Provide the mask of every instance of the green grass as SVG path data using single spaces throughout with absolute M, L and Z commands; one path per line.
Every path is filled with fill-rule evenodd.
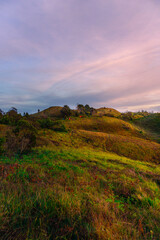
M 125 136 L 113 134 L 99 133 L 98 131 L 97 133 L 89 131 L 86 131 L 82 130 L 84 131 L 79 131 L 78 135 L 86 142 L 91 145 L 95 147 L 101 147 L 103 150 L 113 152 L 123 156 L 131 158 L 136 160 L 149 161 L 159 163 L 160 159 L 160 145 L 157 143 L 147 140 L 135 137 Z
M 50 130 L 39 131 L 39 137 L 37 141 L 37 145 L 40 146 L 46 145 L 47 146 L 59 148 L 67 147 L 78 148 L 88 147 L 89 148 L 100 149 L 106 152 L 113 152 L 117 154 L 137 160 L 148 161 L 159 163 L 160 159 L 160 145 L 152 141 L 132 136 L 126 136 L 115 134 L 111 134 L 100 132 L 81 130 L 72 130 L 67 133 L 56 133 Z
M 0 156 L 0 239 L 5 240 L 51 240 L 55 239 L 72 240 L 79 240 L 83 239 L 94 240 L 139 240 L 143 239 L 150 240 L 158 240 L 160 235 L 160 168 L 159 164 L 160 158 L 160 145 L 152 141 L 148 140 L 145 133 L 133 125 L 116 118 L 106 117 L 94 117 L 90 118 L 73 118 L 70 120 L 60 120 L 65 126 L 68 132 L 62 132 L 45 129 L 39 129 L 38 131 L 36 147 L 27 155 L 11 157 Z M 0 125 L 0 137 L 4 136 L 10 126 Z
M 144 133 L 140 132 L 140 130 L 131 124 L 120 119 L 115 118 L 111 117 L 91 117 L 89 118 L 74 118 L 71 120 L 65 121 L 66 126 L 69 128 L 77 130 L 85 130 L 90 131 L 107 133 L 111 133 L 119 135 L 128 136 L 134 136 L 142 138 L 145 138 Z
M 152 138 L 160 143 L 160 114 L 158 113 L 154 113 L 156 114 L 151 114 L 148 116 L 135 120 L 134 123 L 141 127 L 142 128 L 148 131 L 148 134 L 151 135 Z
M 82 150 L 69 148 L 53 150 L 49 148 L 43 148 L 35 149 L 33 153 L 22 158 L 15 158 L 11 159 L 5 158 L 0 159 L 1 192 L 0 199 L 1 213 L 0 217 L 1 229 L 1 239 L 88 239 L 158 239 L 160 232 L 159 224 L 160 216 L 159 212 L 160 194 L 159 185 L 160 167 L 154 164 L 131 160 L 117 155 L 87 148 Z

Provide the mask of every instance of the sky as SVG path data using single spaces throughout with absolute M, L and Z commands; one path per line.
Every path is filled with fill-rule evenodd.
M 136 111 L 144 109 L 150 111 L 160 111 L 160 0 L 135 0 L 133 1 L 123 0 L 9 0 L 0 0 L 0 108 L 6 111 L 11 107 L 16 107 L 20 112 L 27 111 L 30 113 L 52 106 L 62 106 L 66 104 L 73 108 L 78 104 L 88 104 L 94 107 L 110 107 L 115 108 L 120 111 Z

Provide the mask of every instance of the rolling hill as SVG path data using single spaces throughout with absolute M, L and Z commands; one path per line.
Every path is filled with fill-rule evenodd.
M 148 136 L 145 132 L 149 129 L 146 124 L 141 123 L 136 125 L 125 121 L 116 117 L 111 117 L 104 115 L 94 116 L 72 117 L 64 119 L 59 115 L 61 107 L 52 107 L 27 118 L 23 117 L 21 123 L 25 124 L 22 130 L 28 133 L 27 130 L 32 124 L 36 130 L 36 144 L 32 151 L 21 155 L 16 154 L 11 157 L 1 154 L 0 157 L 0 186 L 1 190 L 0 197 L 0 239 L 31 240 L 50 240 L 54 239 L 77 240 L 81 239 L 92 240 L 123 240 L 159 239 L 160 233 L 160 164 L 160 145 Z M 12 125 L 4 125 L 0 124 L 0 137 L 5 137 L 7 131 L 13 130 L 15 134 L 6 135 L 13 138 L 17 133 L 16 126 Z M 49 128 L 40 125 L 41 119 L 48 121 L 48 117 L 51 117 Z M 151 133 L 153 128 L 150 128 Z
M 46 109 L 41 111 L 31 115 L 33 116 L 31 117 L 45 118 L 49 117 L 56 118 L 60 118 L 62 117 L 61 112 L 62 107 L 58 106 L 52 106 L 54 107 L 50 107 Z
M 122 114 L 118 111 L 112 108 L 108 108 L 104 107 L 105 108 L 100 108 L 96 109 L 96 113 L 93 114 L 96 116 L 105 116 L 116 117 L 120 117 L 121 115 Z
M 151 114 L 148 116 L 135 120 L 134 123 L 138 126 L 139 126 L 147 131 L 148 131 L 148 132 L 153 138 L 154 139 L 158 141 L 159 143 L 160 141 L 160 113 L 154 113 L 156 114 Z

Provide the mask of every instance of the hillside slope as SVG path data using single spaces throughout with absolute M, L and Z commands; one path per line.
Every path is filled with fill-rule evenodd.
M 80 129 L 82 130 L 95 131 L 107 133 L 111 133 L 119 135 L 130 136 L 134 136 L 142 138 L 146 137 L 144 132 L 143 132 L 137 127 L 136 127 L 129 123 L 120 119 L 115 118 L 111 117 L 91 117 L 89 118 L 74 118 L 65 122 L 66 126 L 71 129 L 75 129 L 79 130 Z
M 45 117 L 49 117 L 53 118 L 55 117 L 62 118 L 61 109 L 63 108 L 59 106 L 53 106 L 34 114 L 31 115 L 34 117 L 40 117 L 38 118 Z M 94 109 L 97 111 L 94 111 L 93 116 L 101 116 L 99 117 L 106 116 L 114 117 L 118 117 L 122 114 L 120 112 L 112 108 L 107 108 L 103 107 L 105 108 Z M 71 110 L 73 114 L 73 116 L 76 110 Z
M 61 112 L 62 107 L 58 106 L 52 106 L 54 107 L 50 107 L 37 113 L 33 114 L 32 113 L 32 117 L 45 118 L 50 117 L 54 117 L 52 118 L 57 117 L 62 117 Z
M 8 239 L 21 240 L 61 240 L 84 240 L 144 240 L 158 240 L 160 235 L 160 226 L 159 228 L 160 217 L 160 144 L 148 140 L 144 132 L 132 125 L 122 120 L 105 116 L 101 117 L 72 118 L 53 122 L 60 127 L 55 129 L 53 124 L 53 129 L 42 128 L 38 125 L 38 121 L 34 119 L 37 127 L 37 136 L 36 147 L 28 154 L 21 156 L 16 155 L 10 158 L 0 155 L 0 162 L 0 239 L 4 240 Z M 10 126 L 0 125 L 0 137 L 5 135 Z M 33 121 L 32 118 L 28 121 Z
M 1 195 L 0 202 L 1 208 L 0 223 L 1 227 L 0 233 L 1 239 L 15 239 L 19 240 L 26 239 L 46 240 L 55 239 L 88 239 L 107 240 L 111 239 L 115 240 L 124 239 L 128 240 L 147 239 L 158 239 L 160 234 L 159 222 L 160 218 L 160 191 L 159 187 L 160 181 L 160 171 L 159 167 L 151 163 L 144 163 L 124 158 L 114 154 L 106 153 L 88 148 L 73 149 L 69 147 L 65 148 L 45 148 L 35 150 L 32 154 L 25 156 L 21 159 L 15 158 L 11 160 L 6 158 L 0 158 L 0 165 Z
M 136 125 L 141 127 L 142 128 L 147 130 L 148 132 L 153 138 L 154 139 L 160 142 L 160 113 L 156 113 L 158 114 L 151 114 L 148 116 L 135 120 L 134 122 Z
M 78 148 L 82 146 L 98 148 L 106 152 L 107 151 L 116 153 L 119 155 L 131 158 L 136 160 L 149 161 L 157 163 L 160 163 L 160 144 L 149 140 L 145 133 L 131 124 L 119 119 L 108 117 L 94 117 L 90 118 L 75 118 L 68 120 L 63 120 L 58 122 L 65 125 L 68 130 L 68 133 L 58 133 L 51 130 L 46 130 L 44 136 L 41 131 L 37 140 L 38 147 L 43 145 L 50 146 L 61 146 L 59 147 L 68 146 L 72 146 L 72 148 Z
M 105 108 L 100 108 L 96 109 L 96 113 L 95 111 L 94 116 L 106 116 L 104 115 L 112 117 L 117 117 L 121 116 L 121 113 L 115 109 L 111 108 L 109 108 L 103 107 Z

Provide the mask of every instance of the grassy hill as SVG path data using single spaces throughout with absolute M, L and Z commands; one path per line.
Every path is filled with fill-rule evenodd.
M 106 107 L 102 108 L 96 109 L 96 113 L 93 114 L 96 116 L 105 116 L 116 117 L 120 117 L 121 115 L 122 114 L 118 111 L 112 108 L 107 108 Z
M 138 128 L 127 122 L 120 119 L 115 118 L 111 117 L 93 117 L 89 118 L 72 118 L 71 120 L 65 121 L 66 126 L 71 129 L 94 131 L 95 132 L 111 133 L 119 135 L 129 136 L 144 137 L 144 135 L 142 135 L 146 133 L 143 132 Z
M 138 119 L 134 121 L 135 123 L 136 124 L 142 128 L 146 129 L 148 132 L 153 138 L 154 139 L 160 142 L 160 114 L 158 113 L 154 114 L 151 114 L 148 116 Z
M 48 117 L 55 118 L 55 117 L 57 118 L 61 118 L 62 116 L 61 112 L 62 108 L 63 107 L 57 106 L 53 106 L 41 111 L 31 115 L 34 117 L 39 117 L 39 118 L 43 117 L 44 118 Z M 118 111 L 112 108 L 104 108 L 106 107 L 102 108 L 96 109 L 95 110 L 93 114 L 93 116 L 101 116 L 99 117 L 105 116 L 116 117 L 120 117 L 121 115 L 122 114 Z M 73 115 L 74 115 L 76 110 L 71 110 Z
M 54 107 L 50 107 L 42 111 L 38 112 L 34 114 L 32 114 L 32 117 L 36 117 L 43 118 L 51 117 L 56 118 L 54 117 L 58 118 L 62 117 L 61 112 L 62 107 L 58 106 L 52 106 Z
M 0 187 L 1 191 L 0 196 L 0 239 L 33 240 L 71 239 L 74 240 L 84 239 L 93 240 L 124 240 L 159 239 L 160 233 L 160 169 L 159 165 L 160 161 L 160 144 L 150 140 L 144 130 L 120 119 L 106 116 L 97 116 L 93 117 L 73 117 L 70 119 L 53 121 L 53 126 L 49 129 L 40 127 L 37 117 L 33 119 L 25 120 L 32 122 L 37 129 L 36 145 L 31 152 L 20 156 L 16 155 L 12 157 L 8 157 L 4 155 L 0 155 Z M 8 130 L 14 128 L 14 126 L 4 125 L 0 125 L 0 137 L 4 136 Z M 52 110 L 59 111 L 57 108 L 50 108 L 49 115 Z M 45 116 L 49 117 L 47 111 Z M 44 111 L 42 117 L 44 117 Z

